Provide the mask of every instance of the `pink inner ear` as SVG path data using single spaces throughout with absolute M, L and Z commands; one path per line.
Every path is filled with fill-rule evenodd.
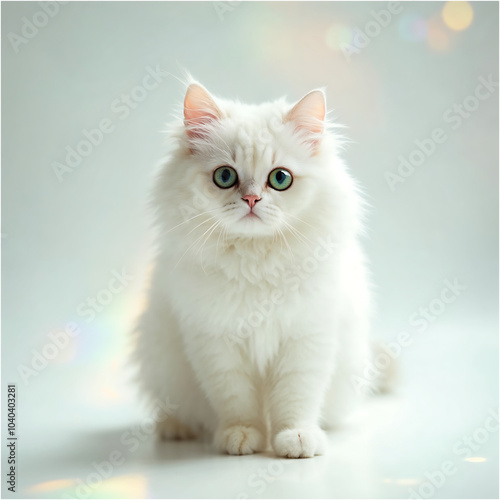
M 285 121 L 292 121 L 296 127 L 314 134 L 321 134 L 324 129 L 324 124 L 326 112 L 325 98 L 323 92 L 319 90 L 316 90 L 311 92 L 301 99 L 292 109 L 288 114 Z
M 184 121 L 188 135 L 190 137 L 203 135 L 203 127 L 213 121 L 220 119 L 221 115 L 219 110 L 213 99 L 208 92 L 200 84 L 190 84 L 187 90 L 184 102 Z

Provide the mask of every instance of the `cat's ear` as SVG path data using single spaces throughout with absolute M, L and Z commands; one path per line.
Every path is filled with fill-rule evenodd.
M 207 126 L 221 118 L 221 113 L 210 93 L 203 87 L 196 83 L 192 83 L 188 87 L 184 101 L 184 122 L 188 137 L 193 138 L 203 137 L 206 133 Z
M 302 98 L 285 116 L 284 123 L 292 122 L 296 131 L 302 134 L 305 141 L 309 143 L 316 149 L 325 128 L 326 106 L 326 100 L 323 90 L 314 90 Z

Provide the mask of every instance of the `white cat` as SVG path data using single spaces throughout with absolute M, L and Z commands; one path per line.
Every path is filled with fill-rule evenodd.
M 323 429 L 333 426 L 357 398 L 352 378 L 361 374 L 368 358 L 369 293 L 363 256 L 357 240 L 361 229 L 361 198 L 338 153 L 340 141 L 325 120 L 325 98 L 322 90 L 314 90 L 292 107 L 283 100 L 260 105 L 246 105 L 213 97 L 198 83 L 189 84 L 184 103 L 184 119 L 173 125 L 171 134 L 176 144 L 158 179 L 154 199 L 158 237 L 158 250 L 146 309 L 138 325 L 135 352 L 142 392 L 178 405 L 176 412 L 159 426 L 163 438 L 189 438 L 204 430 L 213 431 L 215 446 L 230 454 L 251 454 L 271 445 L 277 455 L 287 457 L 311 457 L 324 452 L 326 441 Z

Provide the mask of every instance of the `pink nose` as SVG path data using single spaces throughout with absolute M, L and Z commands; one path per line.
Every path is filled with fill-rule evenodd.
M 242 198 L 242 199 L 246 201 L 250 207 L 252 209 L 258 201 L 260 201 L 261 197 L 260 199 L 257 195 L 247 195 Z

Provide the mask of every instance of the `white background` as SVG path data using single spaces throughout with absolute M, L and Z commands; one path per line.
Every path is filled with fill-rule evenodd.
M 407 3 L 365 47 L 347 57 L 340 48 L 338 35 L 366 25 L 387 3 L 221 3 L 197 2 L 67 3 L 25 43 L 16 46 L 12 33 L 21 36 L 24 23 L 42 11 L 39 3 L 2 3 L 2 405 L 7 383 L 18 384 L 18 497 L 76 497 L 75 488 L 94 470 L 92 462 L 107 460 L 114 449 L 123 451 L 127 460 L 88 492 L 96 498 L 189 497 L 408 497 L 412 487 L 424 497 L 498 497 L 498 431 L 479 431 L 498 406 L 498 86 L 453 130 L 453 107 L 473 95 L 481 77 L 498 82 L 498 3 L 473 3 L 474 21 L 465 31 L 454 31 L 443 23 L 441 2 Z M 401 381 L 395 395 L 371 400 L 351 425 L 331 435 L 331 454 L 310 460 L 278 461 L 271 456 L 235 457 L 218 456 L 202 443 L 156 445 L 146 438 L 134 452 L 122 443 L 122 434 L 144 418 L 126 363 L 128 332 L 141 309 L 152 240 L 146 206 L 157 163 L 168 150 L 162 130 L 183 99 L 182 72 L 184 67 L 216 95 L 256 103 L 286 95 L 293 102 L 313 88 L 325 86 L 329 108 L 352 140 L 344 156 L 371 203 L 365 247 L 371 261 L 378 310 L 373 336 L 389 342 L 406 330 L 412 342 L 400 352 Z M 385 177 L 417 148 L 415 141 L 429 138 L 437 127 L 443 130 L 447 139 L 392 191 Z M 96 128 L 106 118 L 115 126 L 79 165 L 58 179 L 53 162 L 65 163 L 66 147 L 77 148 L 84 131 Z M 107 288 L 113 272 L 125 269 L 133 278 L 89 323 L 78 307 Z M 77 323 L 81 331 L 44 366 L 40 364 L 24 380 L 20 373 L 50 342 L 49 333 L 60 332 L 70 322 Z M 142 82 L 149 68 L 163 71 L 162 81 L 127 116 L 114 112 L 116 102 Z M 439 297 L 447 279 L 466 287 L 453 303 L 445 305 L 425 327 L 417 328 L 411 317 Z M 429 486 L 429 476 L 450 460 L 455 470 L 439 487 Z M 473 456 L 486 460 L 469 462 L 456 449 L 463 437 L 475 435 Z M 415 23 L 425 28 L 419 39 Z M 4 417 L 2 431 L 4 449 L 6 422 Z M 7 493 L 2 469 L 2 492 Z

